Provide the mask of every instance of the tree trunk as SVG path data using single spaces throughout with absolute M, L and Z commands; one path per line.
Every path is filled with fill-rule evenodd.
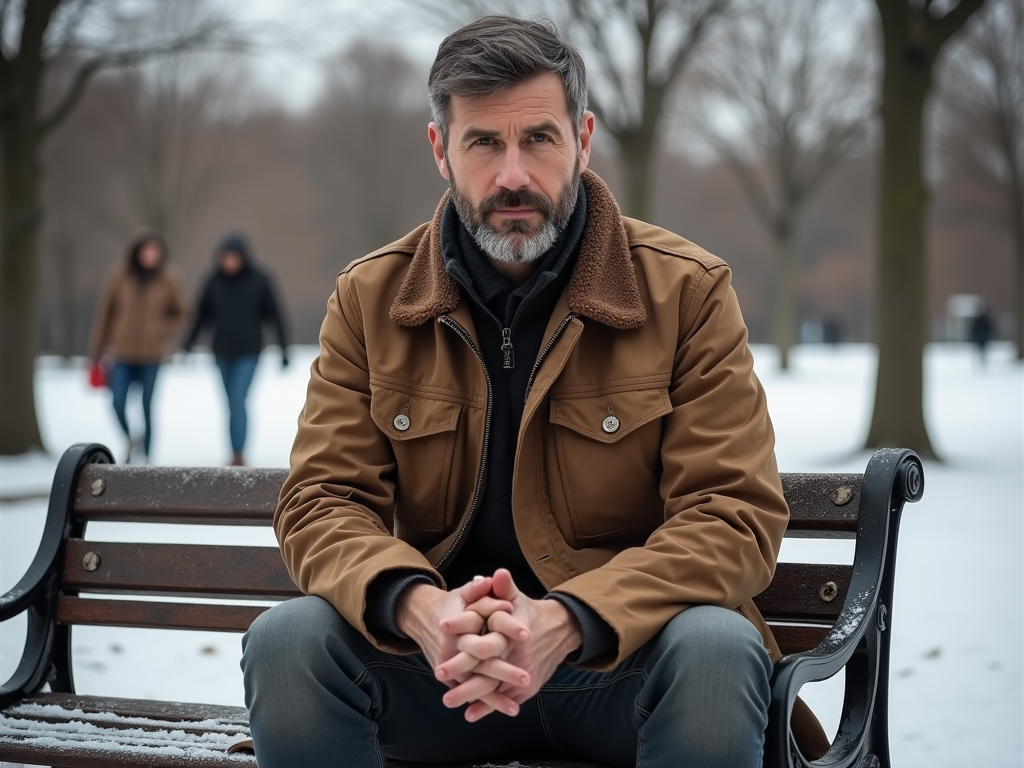
M 895 46 L 887 40 L 882 99 L 883 144 L 881 156 L 878 229 L 876 253 L 875 330 L 878 352 L 878 364 L 874 408 L 866 444 L 868 448 L 891 446 L 912 448 L 924 457 L 936 458 L 925 426 L 923 400 L 923 355 L 926 338 L 926 271 L 924 227 L 927 194 L 922 175 L 922 131 L 924 104 L 931 82 L 931 64 L 926 55 L 914 52 L 909 44 Z
M 39 175 L 37 167 L 38 143 L 33 128 L 7 124 L 0 130 L 0 150 L 3 156 L 3 167 L 0 175 L 0 230 L 3 234 L 0 256 L 0 358 L 4 371 L 0 378 L 0 455 L 12 455 L 43 447 L 37 421 L 34 396 L 34 369 L 37 339 L 37 271 L 36 256 L 40 210 L 38 198 Z
M 796 259 L 796 246 L 795 227 L 792 220 L 778 227 L 774 237 L 776 252 L 776 280 L 773 313 L 773 340 L 779 351 L 779 366 L 781 370 L 789 370 L 791 350 L 796 340 L 796 330 L 797 320 L 795 287 Z
M 1015 315 L 1015 338 L 1017 361 L 1024 361 L 1024 194 L 1018 194 L 1011 199 L 1014 209 L 1012 222 L 1013 226 L 1013 238 L 1015 269 L 1015 289 L 1014 293 L 1015 303 L 1014 309 Z
M 627 216 L 645 221 L 650 221 L 650 195 L 654 149 L 654 141 L 647 131 L 635 130 L 624 130 L 613 133 L 619 145 L 623 172 L 626 188 L 622 212 Z
M 65 224 L 58 232 L 53 245 L 54 265 L 56 273 L 56 305 L 53 312 L 57 320 L 57 327 L 55 350 L 69 365 L 76 350 L 76 340 L 75 336 L 76 322 L 76 242 L 73 235 L 69 230 L 69 225 Z

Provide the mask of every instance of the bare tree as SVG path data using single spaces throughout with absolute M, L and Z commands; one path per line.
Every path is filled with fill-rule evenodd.
M 1018 360 L 1024 360 L 1024 3 L 1019 0 L 991 0 L 965 30 L 962 42 L 951 51 L 941 75 L 941 96 L 937 127 L 940 160 L 948 174 L 978 183 L 994 193 L 996 218 L 1010 232 L 1014 262 L 1014 286 L 1015 338 Z
M 121 149 L 111 170 L 119 193 L 114 207 L 105 212 L 107 221 L 119 234 L 129 231 L 141 223 L 153 227 L 164 234 L 173 253 L 188 246 L 189 237 L 229 163 L 231 148 L 226 135 L 231 126 L 213 111 L 230 100 L 236 86 L 233 79 L 211 69 L 192 53 L 175 54 L 153 67 L 126 69 L 121 75 L 119 114 L 113 115 L 111 129 L 118 134 Z
M 624 211 L 630 216 L 645 219 L 651 215 L 650 196 L 655 158 L 659 152 L 669 99 L 680 76 L 709 31 L 724 18 L 733 0 L 567 0 L 566 29 L 585 51 L 593 74 L 590 105 L 603 126 L 615 140 L 626 185 Z
M 760 0 L 719 35 L 713 50 L 696 66 L 697 92 L 682 99 L 682 118 L 733 172 L 755 214 L 773 241 L 776 264 L 771 338 L 779 350 L 781 369 L 787 369 L 797 327 L 796 264 L 800 217 L 808 201 L 829 172 L 864 149 L 873 111 L 874 88 L 871 78 L 870 52 L 841 34 L 851 28 L 851 5 L 833 0 L 790 0 L 785 3 Z
M 935 456 L 925 425 L 923 403 L 923 352 L 926 339 L 926 286 L 924 224 L 927 194 L 923 173 L 922 129 L 925 104 L 931 90 L 934 64 L 944 45 L 982 4 L 983 0 L 962 0 L 951 8 L 939 0 L 876 0 L 881 20 L 884 57 L 881 110 L 883 141 L 878 178 L 879 188 L 878 244 L 876 249 L 875 334 L 879 351 L 874 407 L 866 447 L 894 445 L 912 448 L 928 458 Z
M 36 325 L 38 234 L 42 212 L 40 202 L 41 147 L 45 139 L 71 112 L 89 81 L 103 69 L 126 66 L 194 48 L 238 49 L 242 42 L 237 29 L 227 18 L 209 11 L 192 18 L 188 29 L 168 31 L 146 24 L 156 2 L 119 3 L 114 0 L 32 0 L 28 2 L 0 1 L 0 360 L 4 360 L 4 375 L 0 377 L 0 454 L 14 454 L 42 444 L 37 422 L 33 388 L 34 361 L 37 341 Z M 63 58 L 77 62 L 64 82 L 53 83 L 46 78 L 53 62 Z M 54 94 L 52 100 L 44 98 L 44 87 L 49 83 Z

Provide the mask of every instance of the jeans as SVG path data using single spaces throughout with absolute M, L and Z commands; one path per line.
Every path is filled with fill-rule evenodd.
M 474 723 L 465 722 L 462 709 L 448 709 L 440 702 L 446 686 L 436 680 L 423 655 L 394 656 L 377 650 L 323 599 L 309 596 L 284 602 L 258 617 L 243 639 L 242 667 L 252 735 L 260 768 L 291 766 L 385 766 L 385 758 L 421 762 L 452 762 L 511 759 L 579 759 L 617 766 L 717 768 L 760 768 L 770 695 L 771 661 L 754 626 L 735 611 L 707 606 L 692 607 L 673 618 L 654 638 L 609 673 L 586 672 L 563 663 L 535 697 L 523 703 L 516 718 L 493 713 Z
M 124 432 L 130 439 L 131 435 L 126 415 L 126 405 L 128 392 L 133 382 L 139 382 L 142 389 L 141 397 L 145 428 L 143 443 L 143 448 L 146 455 L 150 455 L 152 427 L 151 406 L 155 382 L 160 364 L 158 362 L 137 364 L 120 362 L 115 362 L 110 372 L 108 381 L 112 392 L 113 406 L 118 420 Z
M 228 399 L 229 413 L 229 431 L 232 450 L 240 454 L 244 447 L 247 431 L 246 397 L 252 381 L 258 361 L 258 354 L 233 357 L 216 356 L 216 363 L 220 371 Z

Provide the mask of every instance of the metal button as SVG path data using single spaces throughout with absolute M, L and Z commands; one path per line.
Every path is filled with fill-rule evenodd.
M 101 557 L 99 553 L 95 551 L 88 551 L 83 558 L 83 567 L 88 571 L 93 571 L 97 570 L 101 562 Z
M 106 485 L 105 480 L 98 478 L 91 483 L 90 488 L 91 494 L 95 497 L 102 495 L 105 491 Z
M 409 429 L 411 423 L 409 417 L 404 414 L 399 414 L 393 419 L 393 424 L 396 429 L 403 432 Z
M 610 415 L 605 418 L 602 423 L 602 427 L 603 431 L 610 434 L 617 432 L 620 426 L 620 421 L 616 416 Z

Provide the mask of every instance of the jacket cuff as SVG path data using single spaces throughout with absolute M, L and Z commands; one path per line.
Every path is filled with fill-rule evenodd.
M 367 606 L 364 618 L 367 629 L 376 634 L 388 633 L 402 640 L 410 640 L 409 636 L 402 632 L 397 626 L 394 615 L 397 601 L 402 592 L 413 584 L 424 583 L 435 585 L 434 580 L 420 572 L 400 570 L 393 570 L 380 574 L 368 585 L 366 597 Z
M 618 646 L 618 638 L 611 626 L 595 611 L 585 603 L 573 596 L 564 593 L 552 592 L 543 598 L 556 600 L 573 614 L 579 624 L 583 639 L 581 647 L 565 659 L 571 664 L 581 664 L 602 655 L 615 652 Z

